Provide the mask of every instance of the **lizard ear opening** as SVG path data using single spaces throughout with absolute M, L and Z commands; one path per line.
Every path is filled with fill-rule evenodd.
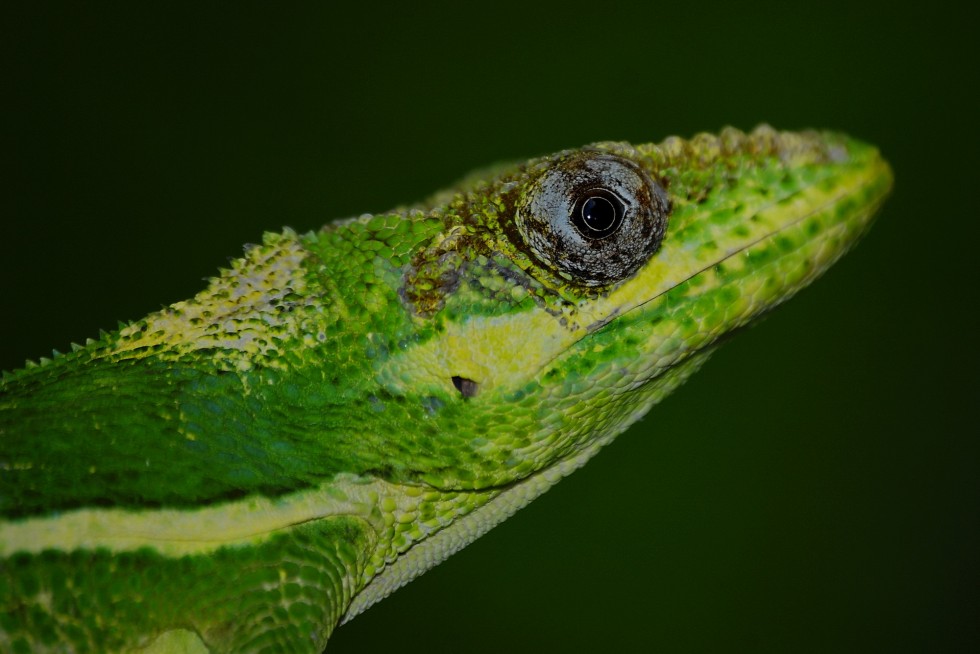
M 581 151 L 559 160 L 533 183 L 519 200 L 515 220 L 521 235 L 534 257 L 569 281 L 590 287 L 601 286 L 621 281 L 635 273 L 659 248 L 665 234 L 670 205 L 666 192 L 636 163 L 624 157 L 598 151 Z
M 475 396 L 478 390 L 478 383 L 470 379 L 454 375 L 451 379 L 454 386 L 461 394 L 465 398 L 469 398 Z

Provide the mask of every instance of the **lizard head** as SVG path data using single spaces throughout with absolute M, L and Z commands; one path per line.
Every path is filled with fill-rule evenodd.
M 202 479 L 195 496 L 223 497 L 259 488 L 272 494 L 344 473 L 445 489 L 478 489 L 506 485 L 594 451 L 638 419 L 696 368 L 718 339 L 789 297 L 825 270 L 860 237 L 891 186 L 891 171 L 874 148 L 837 134 L 779 133 L 765 126 L 747 135 L 735 130 L 654 144 L 600 143 L 475 175 L 417 207 L 330 224 L 318 232 L 269 234 L 192 300 L 177 303 L 54 363 L 87 362 L 72 373 L 85 379 L 130 374 L 125 386 L 170 398 L 140 429 L 183 444 L 171 458 L 168 478 Z M 131 405 L 114 393 L 105 410 L 115 422 L 133 420 Z M 109 419 L 100 415 L 71 423 L 100 433 Z
M 447 490 L 500 488 L 585 459 L 635 421 L 690 374 L 720 338 L 791 296 L 834 262 L 862 235 L 891 186 L 891 170 L 874 148 L 838 134 L 780 133 L 764 126 L 747 135 L 735 130 L 654 144 L 601 143 L 477 174 L 417 207 L 330 224 L 317 232 L 268 234 L 195 296 L 1 380 L 8 431 L 29 449 L 6 455 L 8 470 L 26 480 L 6 500 L 7 510 L 29 513 L 47 506 L 63 510 L 84 505 L 192 505 L 261 493 L 275 497 L 344 475 Z M 56 460 L 48 469 L 33 462 Z
M 858 240 L 891 187 L 891 172 L 875 149 L 841 135 L 811 132 L 783 134 L 762 126 L 748 135 L 733 129 L 685 140 L 672 138 L 660 144 L 599 143 L 510 167 L 436 196 L 420 215 L 439 217 L 440 225 L 432 237 L 418 246 L 403 271 L 400 299 L 428 335 L 393 354 L 377 368 L 379 382 L 393 395 L 417 393 L 440 398 L 431 419 L 450 418 L 438 431 L 465 460 L 423 475 L 437 486 L 464 487 L 507 483 L 612 439 L 691 373 L 718 339 L 793 295 L 821 273 Z

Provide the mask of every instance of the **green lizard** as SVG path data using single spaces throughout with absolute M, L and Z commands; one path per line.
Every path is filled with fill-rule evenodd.
M 73 651 L 322 651 L 333 629 L 487 531 L 582 464 L 697 370 L 721 337 L 794 294 L 835 261 L 864 232 L 891 187 L 891 170 L 874 148 L 836 133 L 780 133 L 764 126 L 747 135 L 733 129 L 655 144 L 600 143 L 476 175 L 416 207 L 334 223 L 317 232 L 268 234 L 195 297 L 4 376 L 0 402 L 0 652 Z

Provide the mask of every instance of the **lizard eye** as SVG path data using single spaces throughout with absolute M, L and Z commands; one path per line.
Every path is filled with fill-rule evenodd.
M 515 221 L 525 243 L 535 258 L 570 281 L 587 286 L 600 286 L 623 280 L 633 274 L 659 248 L 665 233 L 670 204 L 665 191 L 636 164 L 628 159 L 607 153 L 584 151 L 565 156 L 542 173 L 519 199 Z

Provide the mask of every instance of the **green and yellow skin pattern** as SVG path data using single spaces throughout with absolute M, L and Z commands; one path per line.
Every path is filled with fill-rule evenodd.
M 486 532 L 584 463 L 698 369 L 722 337 L 777 305 L 808 284 L 856 242 L 891 189 L 892 173 L 875 148 L 837 133 L 776 131 L 764 125 L 747 134 L 734 129 L 646 145 L 606 142 L 476 174 L 418 206 L 331 223 L 315 233 L 268 233 L 195 297 L 4 376 L 0 388 L 0 652 L 321 652 L 333 629 Z

